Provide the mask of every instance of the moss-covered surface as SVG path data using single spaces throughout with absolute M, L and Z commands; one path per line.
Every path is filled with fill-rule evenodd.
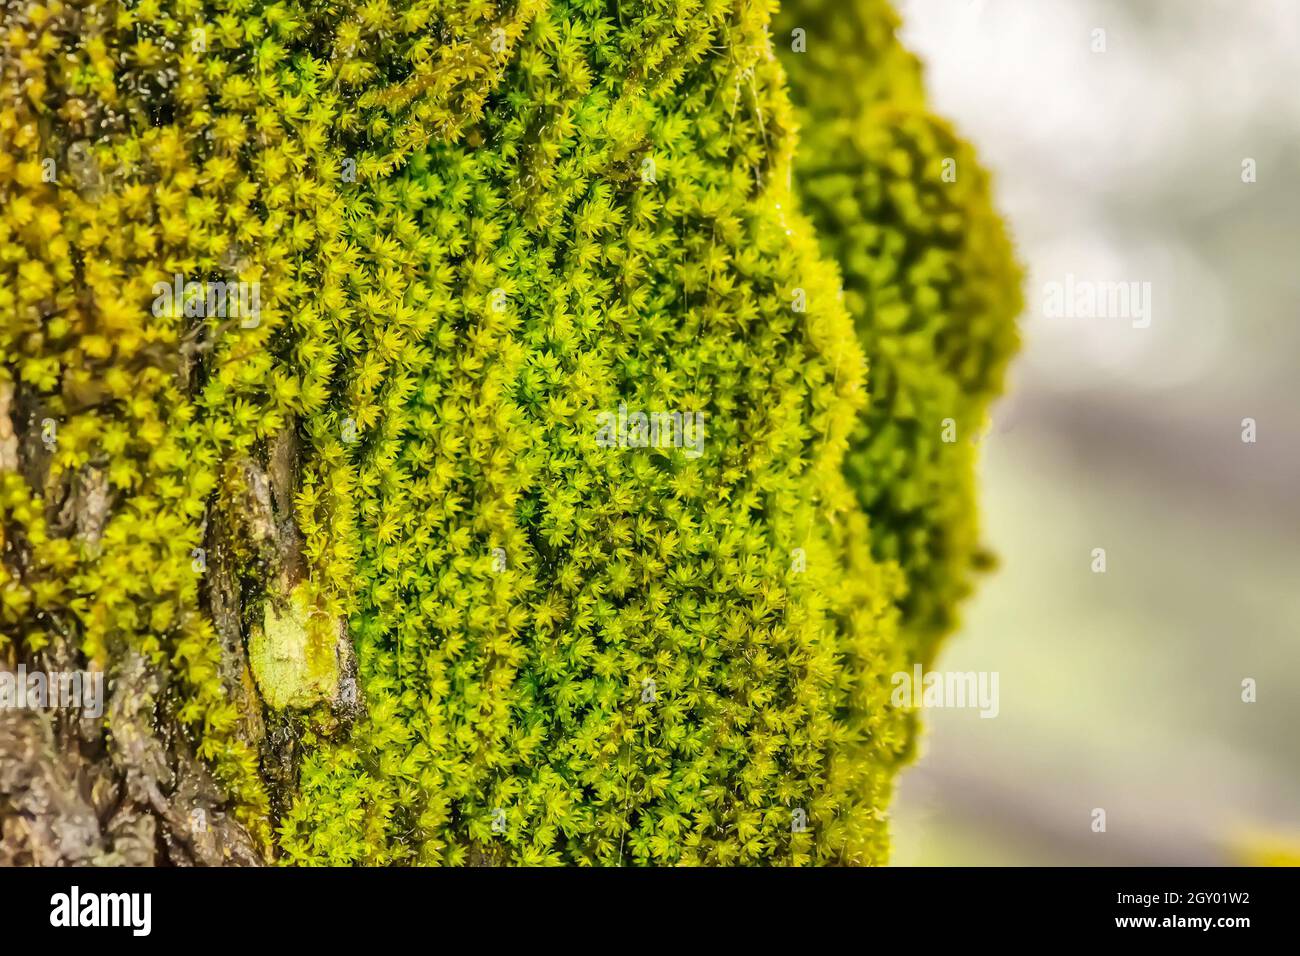
M 122 703 L 98 739 L 105 776 L 199 862 L 241 857 L 186 829 L 193 808 L 215 800 L 267 859 L 308 863 L 877 863 L 886 860 L 889 789 L 914 740 L 913 715 L 890 706 L 890 679 L 946 629 L 976 553 L 969 442 L 941 443 L 942 418 L 978 424 L 1014 340 L 1015 271 L 970 152 L 923 109 L 913 64 L 892 41 L 892 14 L 875 2 L 809 38 L 805 73 L 785 54 L 766 2 L 482 3 L 398 0 L 349 3 L 153 0 L 119 6 L 9 0 L 0 45 L 0 466 L 2 654 L 51 666 L 73 662 L 106 669 Z M 703 415 L 702 451 L 598 444 L 599 415 L 619 408 Z M 158 290 L 174 280 L 257 284 L 257 316 L 205 315 Z M 836 39 L 854 93 L 813 53 L 848 21 L 872 40 Z M 130 693 L 144 671 L 157 689 L 148 721 Z M 958 156 L 956 185 L 932 176 L 935 155 Z M 182 786 L 198 759 L 217 787 Z M 141 791 L 140 737 L 158 752 Z M 118 831 L 105 827 L 96 846 L 113 852 Z
M 974 467 L 990 401 L 1001 392 L 1005 367 L 1019 341 L 1013 321 L 1021 310 L 1020 270 L 990 196 L 989 178 L 969 145 L 926 105 L 919 62 L 896 39 L 897 17 L 885 0 L 803 0 L 782 6 L 773 33 L 784 40 L 801 24 L 816 26 L 802 56 L 781 48 L 800 125 L 794 180 L 824 250 L 842 269 L 844 296 L 868 360 L 869 400 L 853 431 L 845 468 L 871 523 L 873 555 L 901 566 L 909 590 L 903 602 L 905 629 L 919 657 L 929 664 L 938 639 L 954 627 L 957 604 L 969 592 L 972 572 L 991 564 L 978 536 Z

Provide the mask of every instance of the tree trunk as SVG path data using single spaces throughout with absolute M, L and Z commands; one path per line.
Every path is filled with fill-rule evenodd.
M 917 67 L 893 39 L 894 16 L 882 2 L 789 4 L 776 31 L 766 4 L 433 3 L 421 0 L 156 3 L 4 0 L 0 48 L 0 655 L 14 680 L 0 716 L 0 862 L 13 864 L 502 863 L 880 863 L 887 857 L 886 809 L 895 771 L 913 753 L 915 714 L 891 700 L 890 676 L 930 657 L 983 555 L 974 529 L 971 444 L 1013 345 L 1018 275 L 969 148 L 924 110 Z M 77 679 L 80 699 L 36 707 L 34 690 Z M 932 170 L 951 150 L 961 164 L 960 190 Z

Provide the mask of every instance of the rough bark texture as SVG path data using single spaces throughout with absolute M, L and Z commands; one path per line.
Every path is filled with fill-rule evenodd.
M 80 710 L 0 707 L 0 865 L 257 865 L 265 859 L 244 827 L 223 809 L 229 800 L 168 712 L 176 705 L 158 668 L 137 652 L 127 651 L 107 674 L 103 720 L 84 716 Z M 41 439 L 42 407 L 23 403 L 9 383 L 0 383 L 0 462 L 8 470 L 21 472 L 31 485 L 44 489 L 46 525 L 57 535 L 73 538 L 88 553 L 95 554 L 113 503 L 101 469 L 85 468 L 57 483 L 48 480 L 49 448 Z M 222 668 L 232 694 L 240 693 L 250 741 L 261 739 L 259 706 L 249 678 L 238 628 L 239 595 L 227 589 L 221 609 L 236 630 L 223 633 Z M 41 651 L 19 657 L 14 643 L 5 648 L 4 670 L 49 673 L 79 672 L 85 665 L 74 636 L 63 629 L 67 622 L 53 621 L 55 636 Z M 4 539 L 5 562 L 20 577 L 26 569 L 24 541 L 7 533 Z M 212 576 L 214 593 L 222 579 Z

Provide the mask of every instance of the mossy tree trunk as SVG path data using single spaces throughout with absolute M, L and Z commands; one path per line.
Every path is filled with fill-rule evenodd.
M 51 864 L 441 863 L 880 863 L 888 856 L 887 807 L 895 771 L 912 754 L 915 714 L 891 701 L 890 676 L 930 657 L 977 563 L 970 451 L 942 447 L 944 420 L 976 430 L 1014 344 L 1016 270 L 969 149 L 924 112 L 916 66 L 898 47 L 887 5 L 790 4 L 775 32 L 769 3 L 544 2 L 155 0 L 109 5 L 71 0 L 0 0 L 0 620 L 5 668 L 107 676 L 104 712 L 0 706 L 0 862 Z M 929 166 L 959 156 L 962 191 L 946 191 Z M 637 414 L 665 425 L 666 441 L 638 433 Z M 805 17 L 806 51 L 784 41 Z M 816 151 L 800 159 L 798 124 Z M 611 444 L 595 423 L 618 422 Z

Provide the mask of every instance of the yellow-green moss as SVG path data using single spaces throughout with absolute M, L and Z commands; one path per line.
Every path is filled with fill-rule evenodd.
M 970 590 L 972 573 L 992 561 L 979 540 L 974 471 L 990 403 L 1001 392 L 1006 364 L 1019 343 L 1014 320 L 1021 310 L 1021 273 L 1001 220 L 992 205 L 990 180 L 969 144 L 926 106 L 919 62 L 897 39 L 898 19 L 887 0 L 796 0 L 783 4 L 774 24 L 801 128 L 794 181 L 824 250 L 841 266 L 845 304 L 851 313 L 869 365 L 869 401 L 852 434 L 845 468 L 871 523 L 872 550 L 879 560 L 899 563 L 908 586 L 903 606 L 905 630 L 918 658 L 928 663 L 940 638 L 955 626 L 957 606 Z M 796 54 L 789 39 L 796 28 L 805 30 L 805 50 Z

